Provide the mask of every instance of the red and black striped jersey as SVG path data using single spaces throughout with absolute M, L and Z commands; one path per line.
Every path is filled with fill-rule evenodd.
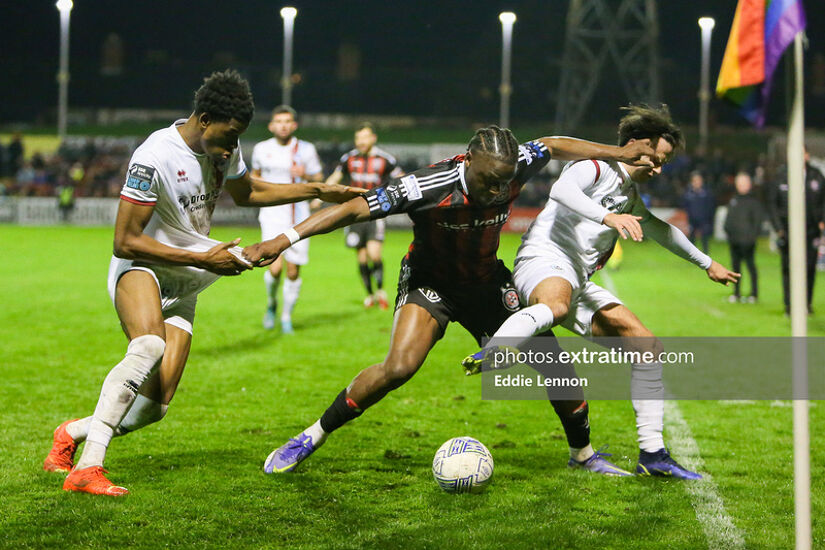
M 510 192 L 497 204 L 482 207 L 470 197 L 464 177 L 464 155 L 453 157 L 389 182 L 384 186 L 376 188 L 363 195 L 369 204 L 371 220 L 399 213 L 407 213 L 413 221 L 414 238 L 407 256 L 410 266 L 420 272 L 427 272 L 432 279 L 444 286 L 455 286 L 470 283 L 482 283 L 494 280 L 501 229 L 508 219 L 512 204 L 527 181 L 541 170 L 550 160 L 550 153 L 542 142 L 536 140 L 519 145 L 519 156 L 516 174 L 510 185 Z
M 389 179 L 401 173 L 395 158 L 385 151 L 377 147 L 373 146 L 367 155 L 362 154 L 357 148 L 348 152 L 341 157 L 335 170 L 340 171 L 349 182 L 350 186 L 368 189 L 378 187 L 387 183 Z

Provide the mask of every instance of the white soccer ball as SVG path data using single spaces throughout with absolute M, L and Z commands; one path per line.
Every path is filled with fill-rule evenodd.
M 480 493 L 489 483 L 493 474 L 494 464 L 493 459 L 487 448 L 480 442 L 473 438 L 464 436 L 451 439 L 447 441 L 439 448 L 434 457 L 432 469 L 434 477 L 441 489 L 449 493 Z

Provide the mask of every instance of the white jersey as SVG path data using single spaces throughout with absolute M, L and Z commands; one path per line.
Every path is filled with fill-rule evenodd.
M 251 159 L 252 169 L 260 171 L 262 179 L 268 182 L 280 184 L 305 182 L 305 179 L 294 179 L 291 175 L 291 167 L 298 165 L 303 165 L 306 175 L 313 176 L 322 172 L 321 163 L 314 145 L 308 142 L 292 137 L 286 145 L 281 145 L 274 137 L 254 145 Z M 287 228 L 301 222 L 309 216 L 309 201 L 301 201 L 293 204 L 262 207 L 259 213 L 259 221 L 263 223 L 267 221 L 274 222 Z
M 169 127 L 154 132 L 135 150 L 130 161 L 120 199 L 133 203 L 155 207 L 143 233 L 166 245 L 196 252 L 204 252 L 220 242 L 209 238 L 212 214 L 226 180 L 241 177 L 247 170 L 239 148 L 234 151 L 228 162 L 222 165 L 215 164 L 206 154 L 194 153 L 184 141 L 177 128 L 187 121 L 182 118 Z M 113 274 L 117 277 L 134 265 L 146 265 L 154 271 L 160 280 L 162 299 L 179 298 L 198 293 L 220 276 L 193 266 L 159 265 L 150 262 L 127 260 L 113 256 L 110 268 L 110 287 L 118 282 L 111 279 Z M 239 249 L 231 251 L 238 255 Z
M 517 254 L 517 260 L 541 256 L 549 252 L 568 257 L 582 282 L 588 278 L 606 262 L 612 252 L 618 237 L 617 231 L 594 220 L 586 218 L 551 198 L 525 234 Z M 604 208 L 606 213 L 630 213 L 643 206 L 636 183 L 631 180 L 624 168 L 617 163 L 592 160 L 584 160 L 570 163 L 566 165 L 559 179 L 575 183 L 587 197 Z

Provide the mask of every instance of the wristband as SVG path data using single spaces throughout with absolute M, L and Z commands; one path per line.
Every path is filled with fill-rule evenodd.
M 300 236 L 294 228 L 290 228 L 283 233 L 284 236 L 286 236 L 290 243 L 290 245 L 294 245 L 297 242 L 301 240 Z

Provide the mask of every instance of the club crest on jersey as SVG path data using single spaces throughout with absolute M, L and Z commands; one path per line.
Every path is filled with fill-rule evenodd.
M 418 290 L 422 295 L 426 299 L 432 303 L 437 303 L 441 301 L 440 295 L 435 291 L 431 289 L 425 288 L 419 288 Z
M 606 208 L 612 212 L 621 212 L 628 203 L 628 196 L 605 196 L 601 201 L 601 205 Z
M 508 287 L 504 287 L 502 290 L 502 302 L 505 308 L 511 311 L 516 311 L 519 309 L 520 303 L 517 291 L 515 289 Z
M 139 164 L 132 164 L 127 171 L 127 176 L 126 187 L 142 191 L 149 191 L 155 172 L 154 168 Z

